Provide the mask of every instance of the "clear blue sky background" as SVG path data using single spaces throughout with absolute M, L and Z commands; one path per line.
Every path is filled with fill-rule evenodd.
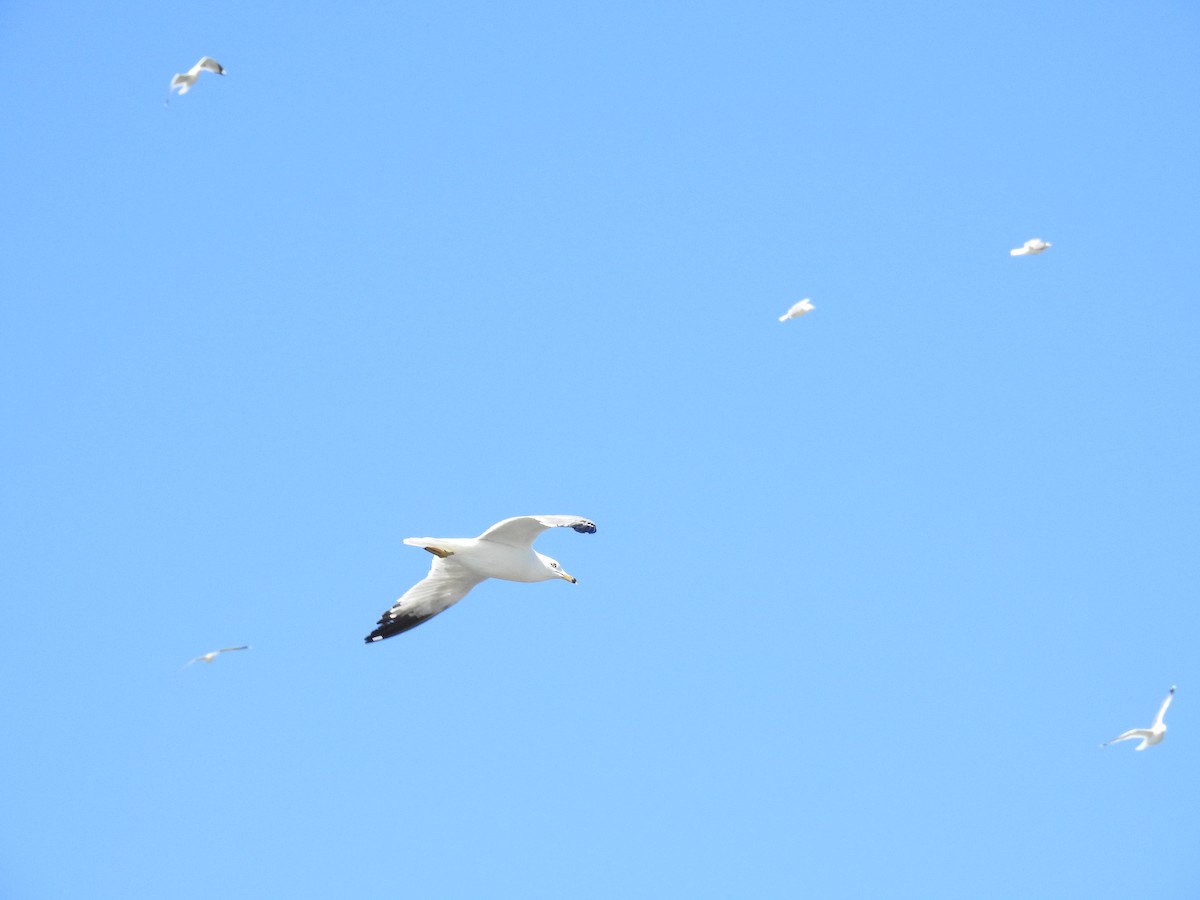
M 1 7 L 4 220 L 0 275 L 4 643 L 0 896 L 7 898 L 778 897 L 893 898 L 1195 897 L 1200 889 L 1197 399 L 1200 17 L 1194 3 L 876 4 L 574 2 L 58 4 L 12 0 Z M 596 536 L 554 531 L 539 541 L 580 583 L 485 584 L 440 618 L 374 647 L 361 642 L 383 609 L 427 571 L 431 557 L 400 542 L 410 535 L 471 536 L 507 515 L 583 514 L 599 524 Z M 1151 720 L 1171 683 L 1180 685 L 1164 744 L 1145 753 L 1098 743 Z M 163 109 L 168 79 L 206 53 L 229 69 Z M 233 642 L 255 649 L 180 671 L 187 658 Z M 1035 235 L 1055 243 L 1043 257 L 1011 259 L 1007 251 Z M 781 326 L 776 316 L 806 295 L 817 312 Z

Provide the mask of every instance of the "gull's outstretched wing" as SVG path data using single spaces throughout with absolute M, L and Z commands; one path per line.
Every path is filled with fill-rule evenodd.
M 194 67 L 198 70 L 203 69 L 221 75 L 226 74 L 224 68 L 214 59 L 204 55 Z
M 1109 741 L 1101 745 L 1102 748 L 1114 743 L 1130 739 L 1146 739 L 1153 735 L 1149 729 L 1132 729 Z
M 1172 686 L 1159 711 L 1154 722 L 1154 727 L 1157 728 L 1162 725 L 1164 717 L 1171 702 L 1176 688 Z
M 1025 247 L 1021 247 L 1016 249 L 1010 250 L 1010 256 L 1021 256 L 1029 254 L 1029 250 Z
M 581 533 L 597 533 L 596 525 L 589 520 L 576 516 L 549 515 L 545 516 L 525 516 L 509 518 L 493 525 L 480 536 L 478 540 L 485 540 L 520 548 L 530 548 L 539 534 L 551 528 L 558 527 L 570 527 Z
M 374 630 L 364 639 L 366 643 L 376 642 L 412 629 L 458 602 L 475 586 L 484 579 L 473 574 L 453 558 L 435 558 L 428 575 L 405 593 L 383 614 Z
M 198 661 L 211 662 L 222 653 L 226 652 L 252 649 L 248 644 L 243 646 L 227 647 L 221 648 L 191 659 L 183 668 L 185 668 Z
M 190 84 L 188 76 L 183 74 L 176 74 L 172 79 L 164 102 L 164 106 L 168 106 L 174 91 L 178 88 L 180 97 L 186 93 Z

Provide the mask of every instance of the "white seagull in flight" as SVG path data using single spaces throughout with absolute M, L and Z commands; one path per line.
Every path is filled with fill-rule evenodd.
M 243 646 L 229 647 L 218 649 L 192 659 L 184 666 L 186 667 L 198 661 L 202 661 L 206 663 L 211 663 L 218 655 L 227 652 L 252 649 L 248 644 Z
M 1159 744 L 1164 738 L 1167 728 L 1163 721 L 1164 717 L 1173 697 L 1176 688 L 1173 684 L 1157 715 L 1151 729 L 1132 729 L 1101 745 L 1105 747 L 1116 742 L 1132 739 L 1141 739 L 1142 743 L 1134 749 L 1141 752 L 1148 746 Z
M 1011 256 L 1037 255 L 1044 252 L 1045 250 L 1053 245 L 1038 238 L 1034 238 L 1025 242 L 1022 247 L 1010 251 Z
M 809 299 L 806 298 L 793 305 L 783 316 L 779 317 L 779 322 L 785 322 L 790 319 L 798 318 L 814 310 L 815 308 Z
M 377 642 L 412 629 L 458 602 L 476 585 L 489 578 L 520 582 L 539 582 L 560 578 L 576 584 L 576 579 L 563 570 L 557 561 L 533 550 L 532 543 L 545 530 L 555 527 L 569 527 L 580 533 L 595 533 L 597 529 L 591 521 L 575 516 L 549 515 L 545 516 L 523 516 L 506 519 L 492 526 L 477 538 L 405 538 L 405 544 L 421 547 L 435 555 L 429 574 L 405 593 L 381 617 L 375 629 L 364 639 L 367 644 Z
M 186 73 L 176 74 L 171 81 L 166 101 L 164 101 L 164 105 L 168 104 L 172 91 L 178 90 L 179 97 L 186 94 L 197 81 L 202 71 L 206 70 L 224 76 L 226 71 L 217 61 L 210 57 L 204 56 Z

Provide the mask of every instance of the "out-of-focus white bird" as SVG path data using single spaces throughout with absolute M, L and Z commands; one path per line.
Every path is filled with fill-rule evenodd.
M 179 96 L 186 94 L 199 78 L 202 71 L 206 70 L 223 76 L 227 72 L 217 61 L 210 57 L 204 56 L 190 69 L 185 73 L 176 74 L 172 79 L 164 105 L 168 104 L 172 91 L 177 90 Z
M 184 666 L 186 667 L 198 661 L 202 661 L 206 663 L 210 663 L 220 654 L 227 652 L 252 649 L 248 644 L 243 646 L 229 647 L 218 649 L 192 659 Z
M 1021 248 L 1014 249 L 1010 251 L 1010 256 L 1038 255 L 1053 245 L 1038 238 L 1034 238 L 1025 242 Z
M 806 298 L 793 305 L 784 315 L 779 318 L 779 322 L 785 322 L 790 319 L 798 318 L 816 309 L 809 299 Z
M 1153 724 L 1150 729 L 1132 729 L 1101 745 L 1103 748 L 1113 743 L 1130 739 L 1141 739 L 1142 743 L 1134 749 L 1141 752 L 1148 746 L 1155 745 L 1161 742 L 1164 738 L 1167 727 L 1163 721 L 1164 717 L 1173 697 L 1176 688 L 1173 684 L 1159 711 Z

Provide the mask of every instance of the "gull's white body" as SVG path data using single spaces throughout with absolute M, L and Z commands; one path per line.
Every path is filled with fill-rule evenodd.
M 1010 251 L 1010 256 L 1036 255 L 1042 253 L 1048 248 L 1052 246 L 1051 243 L 1042 241 L 1041 239 L 1036 238 L 1025 242 L 1023 246 Z
M 533 550 L 532 545 L 538 535 L 551 527 L 570 527 L 582 533 L 594 533 L 597 527 L 589 520 L 573 516 L 525 516 L 507 519 L 497 523 L 476 538 L 406 538 L 403 543 L 424 548 L 436 556 L 428 576 L 409 590 L 381 617 L 375 630 L 364 640 L 368 643 L 379 641 L 415 627 L 459 601 L 476 585 L 489 578 L 520 582 L 538 582 L 560 578 L 575 583 L 576 579 L 563 570 L 556 561 Z
M 197 661 L 201 661 L 211 664 L 216 657 L 223 653 L 251 649 L 249 645 L 244 646 L 228 647 L 215 650 L 203 655 L 192 659 L 185 666 L 189 666 Z
M 790 319 L 798 318 L 814 310 L 815 308 L 809 299 L 806 298 L 793 305 L 783 316 L 779 317 L 779 322 L 785 322 Z
M 1172 700 L 1176 687 L 1172 686 L 1158 713 L 1152 726 L 1148 729 L 1132 729 L 1100 746 L 1104 747 L 1120 741 L 1140 738 L 1143 742 L 1134 749 L 1141 752 L 1147 747 L 1161 743 L 1165 736 L 1167 727 L 1163 721 L 1167 710 Z
M 185 95 L 198 80 L 202 71 L 208 71 L 221 75 L 225 75 L 226 71 L 218 62 L 210 57 L 204 56 L 194 66 L 185 73 L 176 74 L 171 81 L 168 93 L 168 101 L 172 91 L 176 91 L 179 96 Z

